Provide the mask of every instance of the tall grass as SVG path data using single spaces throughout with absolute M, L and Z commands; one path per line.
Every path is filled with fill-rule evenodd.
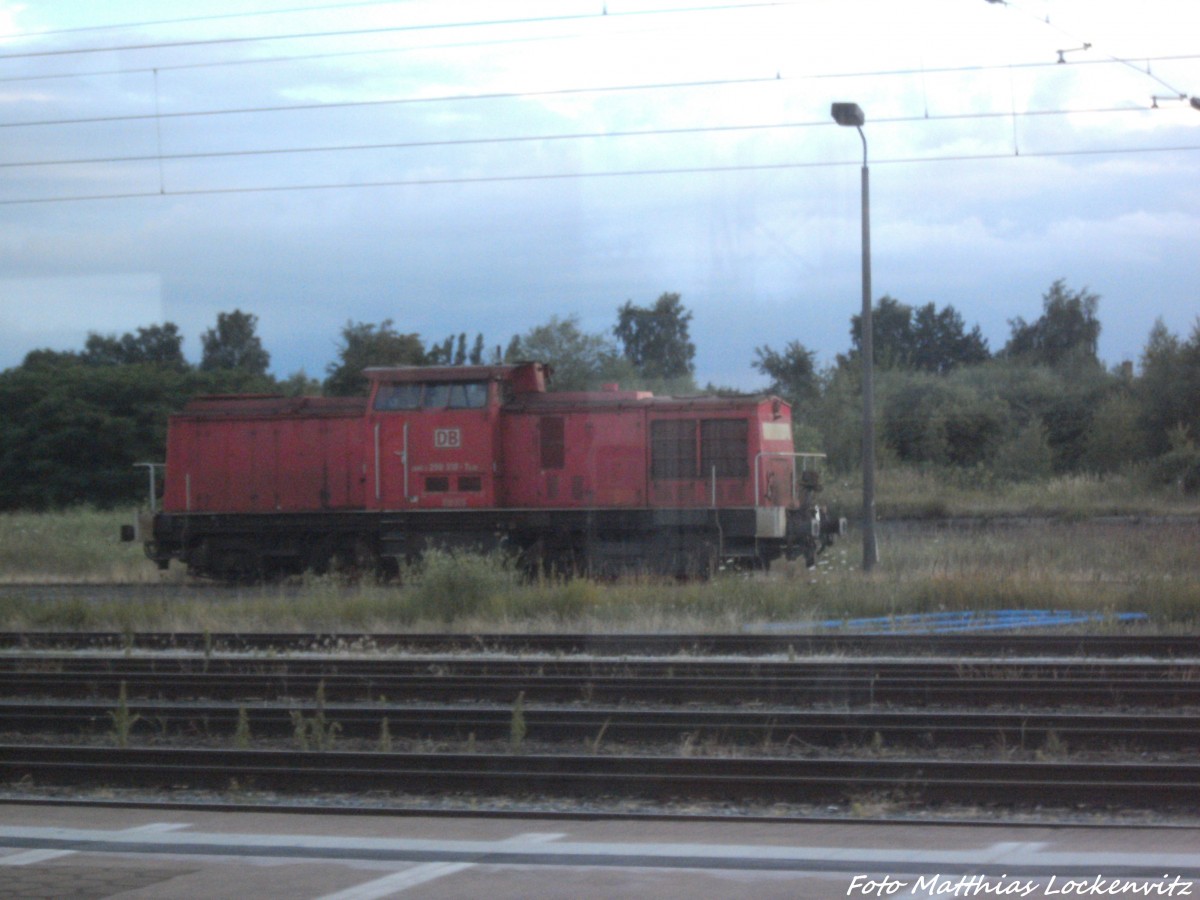
M 86 510 L 62 515 L 1 517 L 0 522 L 6 579 L 0 583 L 0 629 L 377 632 L 415 630 L 552 631 L 730 630 L 767 623 L 811 623 L 823 620 L 919 612 L 1026 608 L 1148 613 L 1156 626 L 1175 630 L 1196 628 L 1200 621 L 1200 522 L 1184 520 L 1149 525 L 1079 519 L 943 530 L 882 524 L 879 534 L 881 563 L 869 577 L 861 572 L 858 534 L 839 540 L 811 571 L 797 563 L 776 565 L 771 573 L 725 573 L 706 583 L 684 583 L 652 578 L 631 578 L 609 583 L 580 580 L 521 580 L 507 558 L 451 552 L 429 554 L 422 565 L 405 572 L 400 584 L 344 583 L 333 577 L 308 577 L 281 584 L 208 592 L 180 591 L 181 573 L 173 571 L 161 587 L 142 586 L 134 598 L 82 599 L 69 593 L 58 599 L 20 586 L 21 579 L 151 581 L 159 575 L 147 561 L 127 559 L 133 551 L 116 541 L 118 517 Z M 21 542 L 15 551 L 9 536 Z
M 140 544 L 120 543 L 119 525 L 132 522 L 133 512 L 100 511 L 90 508 L 78 508 L 64 513 L 33 513 L 17 512 L 0 514 L 0 582 L 141 581 L 158 581 L 158 573 L 145 557 Z
M 1080 474 L 1014 483 L 999 480 L 985 470 L 948 470 L 891 464 L 877 472 L 877 511 L 881 518 L 1044 516 L 1071 518 L 1124 515 L 1163 516 L 1200 514 L 1200 498 L 1185 495 L 1171 487 L 1149 487 L 1137 472 L 1101 476 Z M 861 475 L 827 475 L 822 501 L 840 510 L 840 515 L 855 515 L 861 506 Z

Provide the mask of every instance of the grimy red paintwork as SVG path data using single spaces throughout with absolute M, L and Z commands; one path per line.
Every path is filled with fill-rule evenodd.
M 794 453 L 789 405 L 775 397 L 657 397 L 641 391 L 548 392 L 549 367 L 527 362 L 519 365 L 367 369 L 371 389 L 367 398 L 287 398 L 257 395 L 197 398 L 170 420 L 162 511 L 148 527 L 147 553 L 162 565 L 179 558 L 197 574 L 227 577 L 277 570 L 319 569 L 349 560 L 392 568 L 432 545 L 491 547 L 506 544 L 534 563 L 603 569 L 633 565 L 650 553 L 666 556 L 668 569 L 707 568 L 726 557 L 765 563 L 780 555 L 813 557 L 838 529 L 823 522 L 810 458 Z

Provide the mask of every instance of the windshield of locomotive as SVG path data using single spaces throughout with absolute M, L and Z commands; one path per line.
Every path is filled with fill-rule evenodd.
M 374 409 L 381 411 L 397 411 L 427 409 L 482 409 L 487 403 L 487 381 L 475 382 L 413 383 L 390 383 L 381 384 L 376 395 Z

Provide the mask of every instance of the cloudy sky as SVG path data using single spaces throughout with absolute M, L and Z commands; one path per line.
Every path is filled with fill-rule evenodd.
M 118 333 L 156 322 L 177 322 L 192 360 L 218 312 L 239 308 L 257 315 L 275 373 L 325 374 L 344 323 L 384 321 L 433 341 L 465 330 L 495 346 L 555 316 L 577 316 L 586 331 L 609 331 L 621 303 L 650 304 L 664 291 L 678 292 L 692 313 L 698 380 L 749 388 L 762 383 L 751 369 L 755 346 L 799 340 L 826 363 L 849 346 L 849 319 L 860 305 L 860 138 L 828 118 L 832 101 L 855 101 L 865 110 L 870 161 L 874 291 L 911 304 L 951 304 L 999 350 L 1015 317 L 1034 319 L 1053 280 L 1100 294 L 1101 356 L 1110 364 L 1137 358 L 1156 317 L 1184 336 L 1200 316 L 1200 111 L 1188 102 L 1200 89 L 1200 5 L 1193 0 L 908 0 L 803 0 L 772 3 L 743 0 L 359 0 L 175 0 L 167 5 L 111 0 L 0 0 L 0 367 L 16 366 L 31 348 L 79 349 L 88 331 Z

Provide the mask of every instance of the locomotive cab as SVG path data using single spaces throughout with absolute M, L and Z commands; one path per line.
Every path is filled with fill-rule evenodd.
M 501 400 L 509 381 L 511 367 L 447 367 L 379 368 L 365 370 L 371 385 L 368 403 L 369 458 L 364 467 L 370 474 L 369 507 L 385 510 L 490 508 L 496 505 L 496 451 Z

